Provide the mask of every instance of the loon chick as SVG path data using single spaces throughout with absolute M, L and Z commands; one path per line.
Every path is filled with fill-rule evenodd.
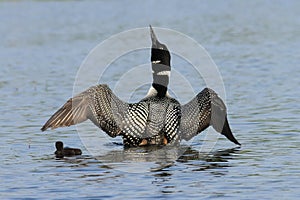
M 175 99 L 171 98 L 167 91 L 168 87 L 171 68 L 170 62 L 171 58 L 170 52 L 165 45 L 159 42 L 151 26 L 150 29 L 152 43 L 151 54 L 151 60 L 153 76 L 153 82 L 146 97 L 137 103 L 126 103 L 119 99 L 111 90 L 107 85 L 103 84 L 91 87 L 85 91 L 71 98 L 55 113 L 50 118 L 40 130 L 44 131 L 49 128 L 54 128 L 74 125 L 89 119 L 97 126 L 107 133 L 110 137 L 122 136 L 124 146 L 128 147 L 150 145 L 165 145 L 170 143 L 174 144 L 183 139 L 188 140 L 198 134 L 210 125 L 217 131 L 224 135 L 231 141 L 239 145 L 240 144 L 234 137 L 230 129 L 227 118 L 226 106 L 223 102 L 213 90 L 206 88 L 187 104 L 181 106 L 179 102 Z
M 63 158 L 64 156 L 68 156 L 81 155 L 82 153 L 82 151 L 80 149 L 76 148 L 63 147 L 63 142 L 59 141 L 58 140 L 55 144 L 56 149 L 55 154 L 57 158 Z

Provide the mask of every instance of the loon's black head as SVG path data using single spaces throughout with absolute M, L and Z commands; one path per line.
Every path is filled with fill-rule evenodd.
M 153 63 L 157 63 L 171 67 L 170 66 L 170 62 L 171 58 L 170 53 L 166 45 L 159 42 L 150 24 L 150 30 L 152 43 L 151 54 L 151 62 Z
M 152 85 L 154 89 L 155 89 L 157 93 L 156 95 L 160 97 L 162 97 L 166 96 L 167 92 L 167 88 L 169 83 L 169 78 L 171 69 L 170 62 L 171 58 L 170 53 L 166 45 L 163 44 L 159 42 L 150 24 L 150 31 L 152 43 L 151 54 L 151 59 L 153 75 L 153 81 Z

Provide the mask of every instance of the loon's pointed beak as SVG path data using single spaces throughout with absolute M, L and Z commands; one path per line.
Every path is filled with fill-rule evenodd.
M 151 25 L 149 25 L 150 27 L 150 31 L 152 43 L 153 48 L 154 47 L 158 47 L 159 43 L 160 44 L 153 30 Z

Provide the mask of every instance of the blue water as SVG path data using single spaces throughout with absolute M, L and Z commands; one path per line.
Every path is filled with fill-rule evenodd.
M 0 166 L 0 199 L 28 198 L 35 199 L 47 198 L 60 199 L 80 198 L 93 199 L 156 198 L 189 199 L 300 199 L 300 152 L 299 98 L 300 72 L 299 64 L 300 56 L 300 3 L 296 1 L 192 1 L 149 1 L 145 2 L 133 1 L 74 1 L 0 1 L 0 8 L 0 109 L 0 145 L 1 149 Z M 243 147 L 238 148 L 221 136 L 213 150 L 205 155 L 198 152 L 206 139 L 204 136 L 207 131 L 197 137 L 184 154 L 176 159 L 150 154 L 141 149 L 139 153 L 125 151 L 122 147 L 113 144 L 99 131 L 99 136 L 105 139 L 103 149 L 108 150 L 107 155 L 97 158 L 87 150 L 74 127 L 59 129 L 43 133 L 39 130 L 46 120 L 71 96 L 76 75 L 83 60 L 94 47 L 114 34 L 134 28 L 147 27 L 150 23 L 154 26 L 172 29 L 188 35 L 199 43 L 207 50 L 218 67 L 224 81 L 229 119 L 233 132 Z M 70 146 L 78 147 L 83 150 L 83 156 L 60 159 L 54 157 L 54 142 L 60 139 Z M 123 71 L 116 67 L 111 73 L 111 83 L 121 77 Z M 138 89 L 137 96 L 147 92 L 147 86 Z M 118 62 L 130 67 L 131 59 Z M 98 130 L 90 123 L 85 123 L 91 131 Z M 144 58 L 149 60 L 149 52 L 144 51 Z M 192 83 L 196 84 L 193 77 L 189 77 Z M 198 92 L 206 85 L 199 85 Z

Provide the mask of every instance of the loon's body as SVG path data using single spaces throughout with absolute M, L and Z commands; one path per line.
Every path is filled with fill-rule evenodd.
M 97 126 L 107 133 L 110 137 L 123 136 L 123 141 L 125 147 L 151 145 L 162 145 L 178 143 L 181 139 L 189 140 L 212 124 L 215 130 L 226 136 L 231 141 L 240 145 L 231 132 L 227 119 L 226 107 L 223 102 L 213 90 L 206 88 L 187 104 L 181 106 L 179 102 L 168 94 L 168 86 L 171 67 L 170 63 L 171 57 L 166 45 L 159 43 L 150 25 L 152 43 L 151 54 L 151 58 L 153 77 L 153 83 L 146 97 L 137 103 L 126 103 L 119 99 L 106 84 L 102 84 L 94 86 L 70 99 L 48 120 L 41 130 L 43 131 L 49 128 L 54 128 L 73 125 L 89 119 Z

